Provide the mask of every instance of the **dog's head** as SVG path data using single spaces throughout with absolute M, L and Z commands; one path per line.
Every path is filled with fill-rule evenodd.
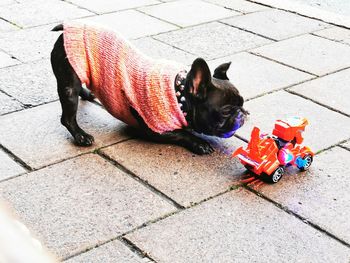
M 216 68 L 212 78 L 210 70 L 205 60 L 201 58 L 197 58 L 193 63 L 191 69 L 188 74 L 186 80 L 186 87 L 187 93 L 190 103 L 190 109 L 189 116 L 192 129 L 196 132 L 225 138 L 230 137 L 235 133 L 235 131 L 243 125 L 248 112 L 243 109 L 244 100 L 235 87 L 229 80 L 226 73 L 229 68 L 231 63 L 226 63 L 221 65 Z

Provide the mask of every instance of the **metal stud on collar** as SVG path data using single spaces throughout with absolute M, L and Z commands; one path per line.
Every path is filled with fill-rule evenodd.
M 177 98 L 178 104 L 183 113 L 183 114 L 186 118 L 187 114 L 187 104 L 185 96 L 184 97 L 185 83 L 186 79 L 187 71 L 182 71 L 178 73 L 175 79 L 175 94 Z

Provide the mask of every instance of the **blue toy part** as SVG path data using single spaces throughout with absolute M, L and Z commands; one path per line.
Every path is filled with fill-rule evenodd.
M 306 166 L 307 161 L 302 158 L 299 156 L 298 156 L 295 161 L 296 166 L 300 169 L 301 169 Z

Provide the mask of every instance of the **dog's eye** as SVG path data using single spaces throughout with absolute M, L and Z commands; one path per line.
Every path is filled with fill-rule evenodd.
M 221 110 L 221 115 L 224 117 L 229 117 L 232 113 L 233 109 L 232 106 L 228 105 L 224 106 Z

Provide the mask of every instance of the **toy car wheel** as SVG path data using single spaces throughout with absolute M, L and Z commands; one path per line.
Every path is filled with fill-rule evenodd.
M 313 161 L 313 157 L 310 155 L 305 155 L 303 159 L 303 165 L 299 167 L 298 167 L 301 171 L 305 171 L 308 170 L 311 165 Z
M 285 171 L 284 167 L 281 166 L 277 168 L 274 172 L 269 178 L 271 183 L 277 183 L 282 177 Z

